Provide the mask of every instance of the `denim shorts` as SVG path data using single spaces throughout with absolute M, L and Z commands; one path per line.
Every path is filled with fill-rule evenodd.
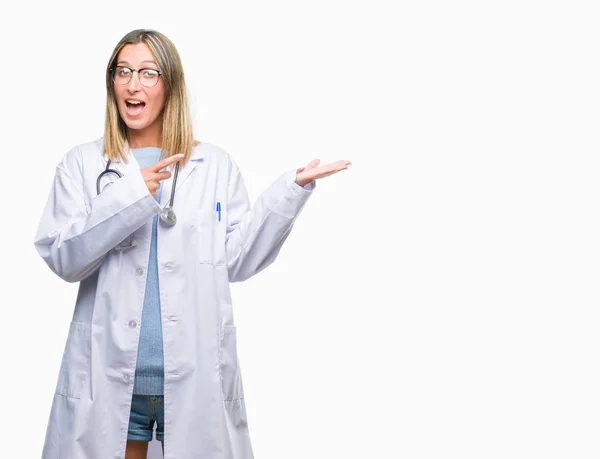
M 151 441 L 153 437 L 154 423 L 156 421 L 157 425 L 156 432 L 156 439 L 159 441 L 164 441 L 164 395 L 147 395 L 133 394 L 130 415 L 127 440 Z

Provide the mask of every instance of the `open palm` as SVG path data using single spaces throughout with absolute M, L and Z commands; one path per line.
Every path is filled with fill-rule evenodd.
M 304 186 L 314 180 L 326 177 L 348 168 L 351 163 L 349 160 L 340 160 L 320 166 L 319 167 L 320 159 L 314 159 L 305 167 L 298 170 L 296 178 L 296 183 L 301 186 Z

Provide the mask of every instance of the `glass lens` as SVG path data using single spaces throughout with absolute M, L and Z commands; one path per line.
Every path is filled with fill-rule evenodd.
M 126 67 L 116 67 L 113 73 L 113 78 L 116 83 L 122 84 L 126 84 L 130 81 L 132 74 L 132 70 Z
M 141 84 L 147 87 L 151 87 L 155 86 L 159 79 L 159 71 L 152 69 L 141 69 L 139 72 L 139 76 Z

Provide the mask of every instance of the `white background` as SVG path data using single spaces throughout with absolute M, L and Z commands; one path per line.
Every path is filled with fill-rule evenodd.
M 0 428 L 4 457 L 40 458 L 49 410 L 78 287 L 54 276 L 34 250 L 33 239 L 58 160 L 73 146 L 102 136 L 105 104 L 104 69 L 114 46 L 125 33 L 139 27 L 156 28 L 170 37 L 180 51 L 188 81 L 197 139 L 225 148 L 239 164 L 253 200 L 282 172 L 319 157 L 323 162 L 349 158 L 352 168 L 320 181 L 275 264 L 245 283 L 232 285 L 250 431 L 256 459 L 335 458 L 600 458 L 599 217 L 599 18 L 593 2 L 527 1 L 314 1 L 192 2 L 96 2 L 98 3 L 25 2 L 1 11 L 2 70 L 2 198 L 1 329 L 2 375 Z

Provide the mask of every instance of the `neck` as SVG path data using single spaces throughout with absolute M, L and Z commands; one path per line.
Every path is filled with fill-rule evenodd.
M 138 130 L 128 129 L 128 142 L 130 148 L 161 147 L 161 137 L 160 133 L 155 129 L 150 129 Z

